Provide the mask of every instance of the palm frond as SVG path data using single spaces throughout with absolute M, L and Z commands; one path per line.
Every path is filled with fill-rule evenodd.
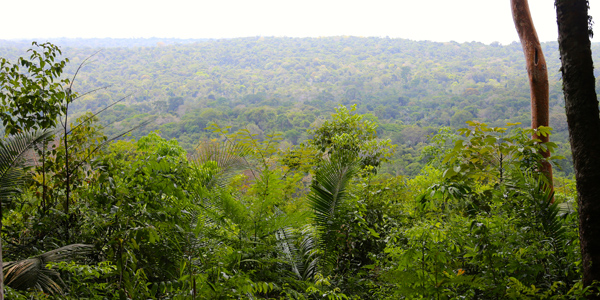
M 554 201 L 554 193 L 547 181 L 545 175 L 532 172 L 518 172 L 516 176 L 515 180 L 509 181 L 507 185 L 511 188 L 525 194 L 524 199 L 529 202 L 525 204 L 531 208 L 531 215 L 525 217 L 535 222 L 550 244 L 554 249 L 557 255 L 561 256 L 564 250 L 564 246 L 568 243 L 567 232 L 559 204 Z
M 300 244 L 298 248 L 301 259 L 300 264 L 296 267 L 300 273 L 302 280 L 308 280 L 313 278 L 318 272 L 318 259 L 316 246 L 313 234 L 309 227 L 305 227 L 301 233 L 302 236 Z
M 23 167 L 27 166 L 29 162 L 25 158 L 27 151 L 33 148 L 33 146 L 40 143 L 44 140 L 50 138 L 53 132 L 47 131 L 36 131 L 16 134 L 6 138 L 0 142 L 0 201 L 5 202 L 13 195 L 19 191 L 18 188 L 24 178 L 24 174 Z
M 317 244 L 322 251 L 320 259 L 320 263 L 323 268 L 328 268 L 335 265 L 336 256 L 334 252 L 338 251 L 332 247 L 332 242 L 335 238 L 334 236 L 341 226 L 338 221 L 338 212 L 349 196 L 347 188 L 350 181 L 359 171 L 359 163 L 355 156 L 349 155 L 340 155 L 335 159 L 327 162 L 317 170 L 311 186 L 311 190 L 308 196 L 309 204 L 314 213 L 314 222 L 319 233 L 318 235 Z
M 347 187 L 349 182 L 358 172 L 358 164 L 353 160 L 349 161 L 342 159 L 341 160 L 329 161 L 318 169 L 313 180 L 310 194 L 308 195 L 309 203 L 315 214 L 314 220 L 318 228 L 323 229 L 329 228 L 334 221 L 336 214 L 336 210 L 341 203 L 348 197 Z
M 282 228 L 275 232 L 277 243 L 283 254 L 285 260 L 291 268 L 292 273 L 297 277 L 297 279 L 301 280 L 301 275 L 297 264 L 298 260 L 297 253 L 298 251 L 294 244 L 295 235 L 290 228 Z
M 280 248 L 286 261 L 291 268 L 291 272 L 296 279 L 304 281 L 309 280 L 314 277 L 318 270 L 318 260 L 316 247 L 310 228 L 306 227 L 301 231 L 300 236 L 294 232 L 289 228 L 282 228 L 276 232 L 276 237 Z
M 49 293 L 62 293 L 61 285 L 63 283 L 58 272 L 46 267 L 48 263 L 76 260 L 93 251 L 93 245 L 77 244 L 72 244 L 54 250 L 43 253 L 34 257 L 23 260 L 3 263 L 4 277 L 4 283 L 14 289 L 25 290 L 32 288 L 40 290 Z
M 190 160 L 193 165 L 199 167 L 210 161 L 215 162 L 219 171 L 207 184 L 208 186 L 223 185 L 232 176 L 238 172 L 248 167 L 244 158 L 249 152 L 249 148 L 238 143 L 234 143 L 227 141 L 223 142 L 208 142 L 200 145 L 192 156 Z
M 563 220 L 561 216 L 559 204 L 554 201 L 554 191 L 550 188 L 544 175 L 540 174 L 538 177 L 537 184 L 539 188 L 532 196 L 538 206 L 537 209 L 542 227 L 543 231 L 554 246 L 554 248 L 558 255 L 563 255 L 564 247 L 568 240 L 566 235 L 567 231 Z

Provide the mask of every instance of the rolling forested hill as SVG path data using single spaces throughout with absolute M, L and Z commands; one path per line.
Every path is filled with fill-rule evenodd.
M 553 148 L 554 155 L 570 157 L 556 43 L 543 44 L 549 72 L 552 143 L 541 144 L 531 140 L 529 86 L 520 45 L 420 42 L 397 39 L 345 37 L 315 38 L 256 38 L 215 40 L 173 40 L 63 39 L 52 41 L 62 47 L 62 58 L 57 61 L 55 46 L 41 45 L 46 54 L 19 63 L 32 73 L 24 80 L 3 58 L 16 62 L 19 56 L 28 57 L 29 42 L 0 41 L 4 101 L 2 119 L 9 134 L 1 141 L 2 175 L 0 255 L 4 261 L 6 299 L 531 299 L 583 299 L 600 291 L 582 281 L 582 261 L 578 221 L 579 203 L 571 160 L 559 160 L 550 183 L 540 163 L 543 151 Z M 47 84 L 61 69 L 63 58 L 70 58 L 67 75 L 75 78 L 76 101 L 69 90 Z M 54 126 L 55 115 L 61 115 L 58 134 L 35 130 Z M 118 141 L 112 140 L 130 129 L 132 134 Z M 525 128 L 500 128 L 510 122 Z M 103 112 L 94 119 L 89 112 Z
M 184 148 L 191 149 L 212 133 L 204 129 L 212 122 L 235 129 L 244 127 L 259 135 L 276 132 L 281 133 L 287 143 L 296 144 L 307 138 L 306 130 L 334 111 L 336 106 L 357 104 L 358 112 L 379 123 L 379 137 L 390 138 L 398 147 L 395 163 L 387 171 L 397 174 L 415 174 L 420 168 L 419 153 L 428 136 L 442 126 L 463 127 L 466 120 L 477 120 L 498 126 L 511 122 L 520 122 L 528 126 L 530 117 L 529 90 L 521 44 L 443 43 L 398 39 L 345 37 L 309 38 L 279 38 L 256 37 L 218 40 L 185 40 L 163 39 L 129 40 L 107 39 L 61 39 L 53 42 L 62 47 L 63 55 L 71 60 L 71 74 L 87 57 L 94 55 L 78 75 L 75 85 L 78 92 L 101 89 L 82 98 L 71 107 L 71 113 L 79 114 L 85 111 L 96 111 L 126 96 L 125 100 L 100 115 L 109 135 L 134 126 L 143 120 L 152 119 L 151 123 L 135 132 L 135 137 L 158 129 L 165 138 L 176 138 Z M 549 69 L 551 124 L 562 154 L 567 154 L 567 130 L 559 71 L 560 64 L 557 43 L 544 43 L 543 47 Z M 29 42 L 0 41 L 0 56 L 12 59 L 25 55 Z M 565 172 L 570 173 L 569 163 L 565 163 Z M 596 56 L 600 45 L 593 45 Z

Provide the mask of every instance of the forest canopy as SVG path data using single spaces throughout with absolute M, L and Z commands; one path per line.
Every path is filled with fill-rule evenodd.
M 445 43 L 421 42 L 399 39 L 344 37 L 314 38 L 279 38 L 258 37 L 218 40 L 183 41 L 179 44 L 157 46 L 157 40 L 133 40 L 128 42 L 117 40 L 70 40 L 74 47 L 63 47 L 63 56 L 72 59 L 65 72 L 72 74 L 77 65 L 90 55 L 101 49 L 79 74 L 76 90 L 82 92 L 108 87 L 83 97 L 71 105 L 70 111 L 76 115 L 89 111 L 97 111 L 122 98 L 127 97 L 102 115 L 101 122 L 110 136 L 153 116 L 153 123 L 133 133 L 137 138 L 157 129 L 167 139 L 176 138 L 187 151 L 193 150 L 199 140 L 216 137 L 205 129 L 212 121 L 235 129 L 246 128 L 260 134 L 281 133 L 288 143 L 295 145 L 309 138 L 305 131 L 323 120 L 341 103 L 347 107 L 357 103 L 357 112 L 372 118 L 378 125 L 378 133 L 400 147 L 394 156 L 398 163 L 386 171 L 398 175 L 416 175 L 418 168 L 408 166 L 416 161 L 427 136 L 443 126 L 458 128 L 465 126 L 465 121 L 476 120 L 496 126 L 512 123 L 529 124 L 530 114 L 529 92 L 520 44 Z M 543 50 L 547 59 L 550 84 L 550 114 L 554 142 L 559 143 L 559 153 L 568 158 L 567 130 L 563 99 L 560 86 L 560 64 L 557 43 L 543 43 Z M 0 55 L 14 60 L 26 50 L 25 46 L 16 42 L 0 41 Z M 571 163 L 561 163 L 564 174 L 572 174 Z M 403 161 L 403 155 L 412 157 Z M 105 48 L 93 48 L 99 44 Z
M 501 299 L 578 299 L 597 290 L 582 287 L 577 219 L 577 205 L 560 81 L 557 43 L 542 44 L 549 68 L 551 128 L 537 128 L 536 134 L 552 135 L 550 144 L 531 139 L 534 129 L 529 128 L 529 92 L 520 45 L 417 42 L 399 39 L 344 37 L 316 38 L 274 38 L 260 37 L 153 45 L 130 46 L 124 41 L 76 41 L 73 47 L 54 48 L 50 43 L 25 47 L 42 48 L 61 66 L 60 72 L 31 55 L 42 77 L 64 83 L 48 87 L 57 94 L 28 92 L 21 80 L 7 80 L 3 93 L 16 99 L 33 95 L 53 100 L 57 108 L 47 126 L 32 127 L 26 122 L 0 143 L 2 194 L 2 247 L 7 299 Z M 0 54 L 6 66 L 29 54 L 17 43 L 0 41 Z M 545 160 L 557 167 L 553 190 L 539 169 Z M 547 159 L 540 154 L 549 149 L 555 154 Z M 37 117 L 45 117 L 43 106 L 38 106 Z M 1 69 L 6 74 L 17 74 L 14 68 Z M 16 115 L 4 114 L 7 125 Z M 28 70 L 22 78 L 37 74 Z

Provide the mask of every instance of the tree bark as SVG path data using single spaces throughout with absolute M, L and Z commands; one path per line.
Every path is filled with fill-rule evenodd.
M 565 100 L 565 106 L 576 179 L 579 208 L 579 226 L 582 258 L 583 278 L 583 286 L 588 286 L 595 281 L 600 281 L 600 154 L 600 120 L 597 96 L 595 90 L 595 82 L 589 37 L 591 33 L 588 21 L 588 0 L 556 0 L 557 19 L 559 35 L 558 40 L 562 65 L 563 89 Z M 588 299 L 600 299 L 598 296 Z
M 525 57 L 531 93 L 531 125 L 534 130 L 541 126 L 549 126 L 549 88 L 547 68 L 546 62 L 541 47 L 531 16 L 527 0 L 511 0 L 511 5 L 513 18 L 517 32 L 518 33 Z M 544 160 L 541 171 L 547 176 L 551 188 L 552 186 L 552 166 Z M 539 136 L 535 133 L 532 138 L 541 140 L 541 142 L 549 142 L 549 136 Z M 544 151 L 543 156 L 547 159 L 550 155 L 550 151 Z

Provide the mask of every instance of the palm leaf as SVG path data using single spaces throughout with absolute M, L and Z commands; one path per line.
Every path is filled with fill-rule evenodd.
M 346 161 L 344 158 L 339 160 L 329 161 L 318 169 L 313 180 L 310 194 L 308 195 L 309 203 L 315 214 L 314 220 L 318 228 L 323 229 L 330 228 L 336 216 L 336 210 L 348 196 L 347 187 L 350 181 L 358 171 L 358 164 L 354 161 Z
M 519 171 L 516 174 L 515 180 L 509 181 L 507 185 L 511 188 L 515 190 L 524 192 L 524 199 L 529 202 L 525 204 L 532 208 L 531 220 L 538 224 L 539 228 L 556 252 L 557 256 L 563 255 L 564 251 L 564 247 L 569 241 L 567 237 L 567 232 L 561 211 L 560 205 L 554 201 L 554 192 L 548 183 L 545 175 Z
M 286 227 L 281 229 L 276 232 L 276 237 L 280 248 L 286 261 L 291 268 L 291 272 L 296 279 L 304 281 L 309 280 L 317 274 L 318 260 L 317 253 L 313 237 L 309 227 L 304 228 L 301 232 L 300 236 L 292 231 L 291 229 Z M 301 243 L 297 244 L 299 239 Z
M 294 244 L 295 235 L 290 228 L 283 228 L 275 232 L 278 246 L 281 250 L 286 261 L 291 268 L 293 274 L 301 280 L 301 276 L 297 266 L 298 259 L 297 254 L 298 251 Z
M 308 195 L 309 205 L 314 212 L 314 221 L 319 233 L 317 243 L 323 251 L 321 258 L 323 266 L 333 265 L 335 258 L 333 254 L 335 251 L 330 245 L 334 238 L 331 236 L 342 226 L 335 220 L 338 219 L 337 212 L 349 196 L 347 189 L 349 182 L 357 173 L 359 169 L 359 164 L 355 156 L 349 155 L 340 155 L 334 160 L 328 161 L 317 170 L 312 183 L 310 195 Z
M 216 162 L 219 171 L 207 184 L 208 187 L 224 185 L 228 180 L 238 172 L 247 168 L 247 165 L 244 157 L 248 154 L 249 150 L 246 146 L 236 143 L 227 141 L 223 142 L 209 142 L 200 145 L 192 156 L 190 160 L 193 165 L 200 167 L 210 161 Z
M 196 148 L 195 153 L 188 159 L 196 172 L 196 178 L 200 179 L 201 186 L 196 192 L 196 199 L 200 200 L 199 204 L 205 212 L 205 217 L 212 222 L 219 224 L 225 228 L 229 228 L 228 219 L 237 224 L 245 223 L 248 217 L 247 211 L 247 207 L 226 190 L 222 188 L 228 183 L 229 179 L 248 167 L 244 157 L 248 154 L 249 150 L 246 146 L 228 141 L 221 142 L 215 141 L 211 141 L 202 144 Z
M 23 183 L 25 172 L 22 168 L 30 164 L 25 157 L 26 153 L 35 145 L 40 143 L 44 140 L 50 138 L 53 132 L 46 131 L 44 132 L 30 132 L 13 135 L 6 138 L 0 142 L 0 200 L 3 204 L 10 199 L 10 197 L 19 192 L 18 187 Z
M 32 288 L 37 289 L 49 293 L 62 293 L 61 284 L 63 283 L 58 272 L 45 266 L 49 263 L 76 260 L 91 252 L 93 248 L 93 245 L 77 244 L 72 244 L 23 260 L 3 263 L 4 277 L 4 283 L 14 289 L 25 290 Z
M 313 278 L 317 274 L 318 270 L 318 259 L 316 245 L 313 237 L 313 233 L 310 227 L 305 227 L 301 233 L 302 238 L 298 248 L 300 260 L 297 266 L 300 276 L 304 280 L 308 280 Z
M 12 196 L 20 192 L 19 188 L 23 183 L 26 173 L 24 168 L 30 164 L 26 157 L 26 153 L 37 144 L 48 138 L 53 134 L 50 131 L 32 132 L 21 133 L 7 137 L 0 141 L 0 220 L 2 217 L 2 206 L 6 204 Z M 3 298 L 4 274 L 0 268 L 0 298 Z M 2 261 L 2 248 L 0 243 L 0 261 Z M 2 230 L 0 221 L 0 231 Z

